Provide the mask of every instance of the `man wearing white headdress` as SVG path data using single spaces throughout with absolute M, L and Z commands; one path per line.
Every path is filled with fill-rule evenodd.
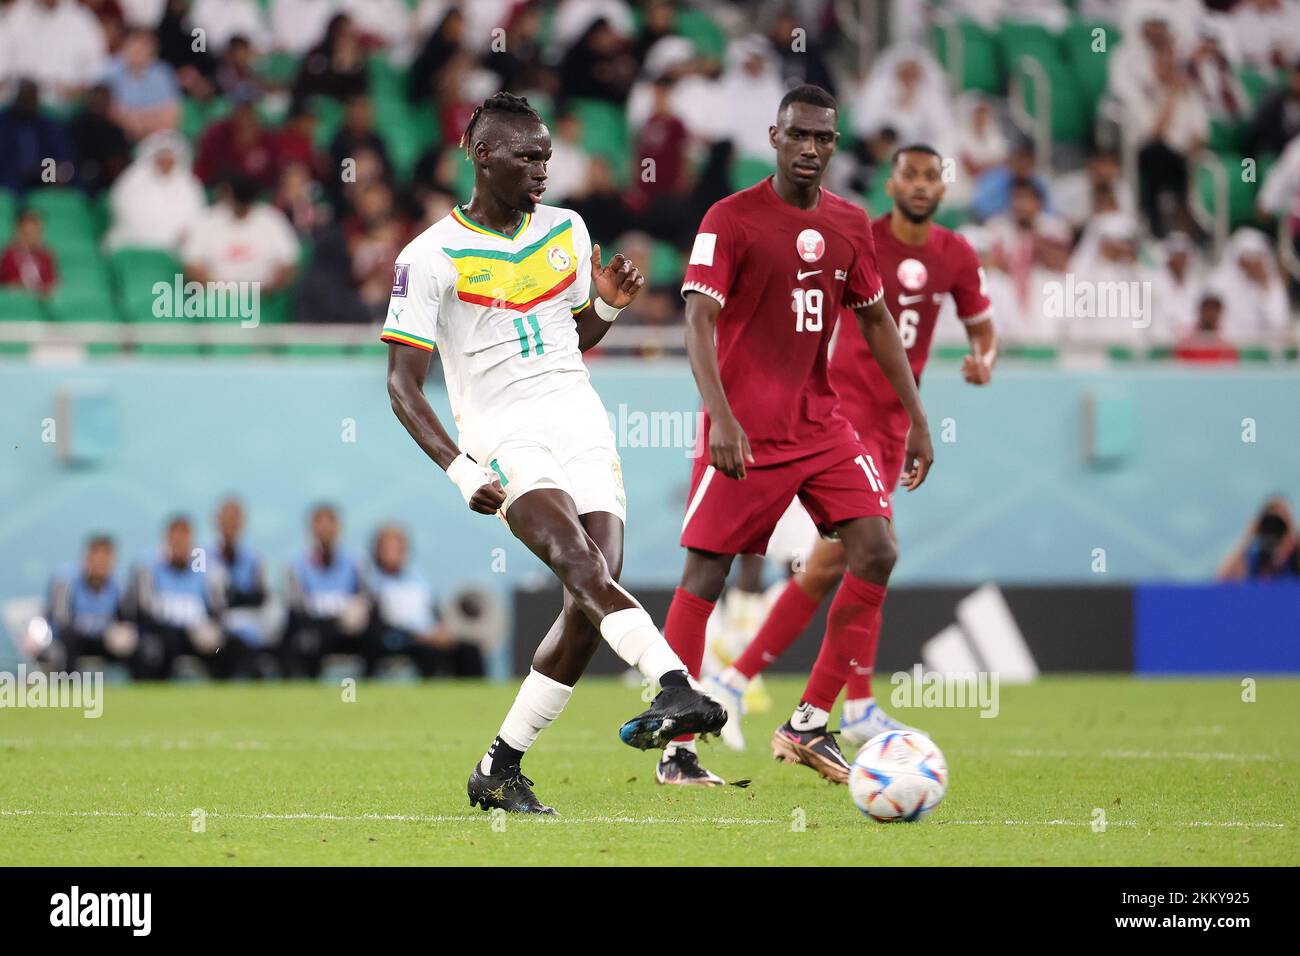
M 202 185 L 191 171 L 190 147 L 184 137 L 172 130 L 154 133 L 140 143 L 133 161 L 116 181 L 109 193 L 111 223 L 104 245 L 109 251 L 129 247 L 153 248 L 176 252 L 204 212 L 206 200 Z
M 1107 213 L 1090 221 L 1070 261 L 1069 271 L 1074 279 L 1073 303 L 1064 323 L 1067 338 L 1076 341 L 1134 345 L 1151 340 L 1153 272 L 1139 261 L 1139 227 L 1134 217 L 1121 213 Z M 1066 298 L 1072 297 L 1067 287 Z
M 1211 280 L 1224 296 L 1225 313 L 1223 325 L 1223 334 L 1233 343 L 1268 342 L 1281 337 L 1292 325 L 1286 292 L 1268 236 L 1256 229 L 1243 226 L 1232 234 Z
M 729 43 L 726 53 L 726 69 L 719 83 L 721 102 L 727 104 L 721 122 L 739 155 L 771 161 L 772 147 L 768 133 L 772 116 L 776 115 L 785 90 L 778 64 L 767 40 L 760 35 L 752 34 Z
M 1205 265 L 1198 250 L 1186 233 L 1173 230 L 1160 245 L 1163 259 L 1152 281 L 1152 323 L 1150 335 L 1153 341 L 1165 343 L 1174 341 L 1195 327 L 1200 299 L 1204 287 Z
M 870 137 L 887 126 L 897 131 L 899 142 L 929 142 L 944 155 L 949 155 L 955 128 L 955 120 L 951 106 L 952 99 L 942 67 L 929 51 L 915 43 L 901 43 L 887 49 L 880 55 L 853 102 L 854 129 L 861 137 Z

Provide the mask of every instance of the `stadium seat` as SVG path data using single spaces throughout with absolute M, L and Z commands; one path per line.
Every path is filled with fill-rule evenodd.
M 30 207 L 40 212 L 45 221 L 47 234 L 53 229 L 62 227 L 75 228 L 79 225 L 88 224 L 91 220 L 89 204 L 84 194 L 79 190 L 57 186 L 48 186 L 33 189 L 27 194 L 26 201 Z
M 589 153 L 603 156 L 610 164 L 615 181 L 622 184 L 629 175 L 630 149 L 625 113 L 621 108 L 600 100 L 579 98 L 570 101 L 570 107 L 581 123 L 583 130 L 584 147 Z
M 772 163 L 764 159 L 756 157 L 737 156 L 732 162 L 729 173 L 730 185 L 734 191 L 742 190 L 757 183 L 774 172 L 774 167 Z
M 318 122 L 315 137 L 315 145 L 320 149 L 325 150 L 329 149 L 342 121 L 344 109 L 343 103 L 328 97 L 316 96 L 310 100 L 310 110 L 316 117 Z
M 1259 160 L 1254 182 L 1247 182 L 1241 174 L 1243 157 L 1238 151 L 1214 150 L 1225 169 L 1228 189 L 1228 211 L 1230 227 L 1234 228 L 1256 222 L 1255 199 L 1257 191 L 1274 161 L 1274 157 L 1264 157 Z M 1214 211 L 1216 207 L 1214 178 L 1205 167 L 1198 167 L 1196 174 L 1197 178 L 1195 187 L 1199 190 L 1202 203 L 1207 210 Z
M 47 302 L 47 310 L 50 318 L 57 321 L 76 322 L 116 322 L 119 318 L 110 288 L 106 284 L 102 287 L 86 283 L 76 276 L 66 275 L 58 289 Z
M 675 24 L 677 32 L 684 37 L 692 41 L 698 51 L 705 55 L 720 59 L 724 54 L 727 41 L 724 33 L 704 11 L 687 8 L 678 10 L 675 17 Z
M 7 190 L 0 188 L 0 244 L 7 243 L 12 233 L 15 215 L 18 203 L 13 194 Z
M 995 37 L 976 22 L 962 21 L 957 25 L 962 41 L 962 73 L 959 84 L 961 90 L 977 90 L 992 94 L 1001 92 L 1005 85 L 1003 67 Z M 936 26 L 933 32 L 935 49 L 938 57 L 945 67 L 949 66 L 949 54 L 946 33 L 942 27 Z
M 647 278 L 650 285 L 680 285 L 683 270 L 683 264 L 681 256 L 677 249 L 669 243 L 656 241 L 652 246 Z
M 173 256 L 164 250 L 127 248 L 119 250 L 110 257 L 109 264 L 123 312 L 123 319 L 127 321 L 172 321 L 167 318 L 159 319 L 153 315 L 154 285 L 159 282 L 173 284 L 176 275 L 182 272 L 181 263 Z
M 35 295 L 21 288 L 0 286 L 0 321 L 44 321 L 47 316 L 42 303 Z
M 1079 92 L 1090 116 L 1094 114 L 1098 103 L 1107 89 L 1109 76 L 1108 65 L 1110 56 L 1121 40 L 1121 34 L 1117 27 L 1100 21 L 1074 21 L 1067 26 L 1061 37 L 1061 43 Z M 1095 51 L 1093 33 L 1097 28 L 1105 31 L 1105 51 Z

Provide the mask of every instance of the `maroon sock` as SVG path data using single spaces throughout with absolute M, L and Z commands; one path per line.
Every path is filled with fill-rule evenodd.
M 761 627 L 741 656 L 731 666 L 747 678 L 753 678 L 778 658 L 806 628 L 819 606 L 792 578 L 773 605 Z
M 860 660 L 871 639 L 872 632 L 876 630 L 886 591 L 886 587 L 868 582 L 847 572 L 830 608 L 827 629 L 819 655 L 812 671 L 802 699 L 823 710 L 831 710 L 852 669 Z

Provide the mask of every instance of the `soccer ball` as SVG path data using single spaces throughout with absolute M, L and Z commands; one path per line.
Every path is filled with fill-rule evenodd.
M 939 805 L 946 792 L 948 773 L 945 758 L 937 746 L 926 736 L 916 731 L 886 731 L 873 738 L 861 748 L 853 762 L 848 781 L 849 792 L 856 806 L 867 816 L 881 822 L 916 821 Z

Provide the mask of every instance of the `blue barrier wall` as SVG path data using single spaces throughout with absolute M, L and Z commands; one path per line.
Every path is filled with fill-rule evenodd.
M 1300 672 L 1300 582 L 1264 582 L 1205 587 L 1172 585 L 1139 587 L 1134 591 L 1134 669 L 1140 673 L 1224 673 L 1246 675 Z
M 51 569 L 73 559 L 87 530 L 104 528 L 118 537 L 124 557 L 138 557 L 154 550 L 164 516 L 178 509 L 196 514 L 207 542 L 213 503 L 224 492 L 238 491 L 249 504 L 249 541 L 269 556 L 277 577 L 303 545 L 305 508 L 317 498 L 341 504 L 348 541 L 363 549 L 375 524 L 396 517 L 412 528 L 416 561 L 445 589 L 473 579 L 505 593 L 544 571 L 499 522 L 467 512 L 454 490 L 411 442 L 389 410 L 381 360 L 111 360 L 61 367 L 11 361 L 0 363 L 0 434 L 5 462 L 0 474 L 0 599 L 42 592 Z M 895 501 L 902 552 L 896 583 L 1114 583 L 1143 580 L 1204 581 L 1270 491 L 1300 497 L 1300 380 L 1295 369 L 1223 371 L 1128 367 L 1093 372 L 1005 365 L 987 390 L 966 386 L 950 365 L 933 368 L 923 389 L 936 441 L 937 463 L 928 485 Z M 624 441 L 624 472 L 630 505 L 626 576 L 629 584 L 673 585 L 682 567 L 677 538 L 685 498 L 697 399 L 684 361 L 597 361 L 592 375 Z M 95 414 L 69 439 L 101 463 L 68 468 L 41 435 L 60 391 L 88 395 Z M 1092 468 L 1083 455 L 1084 405 L 1090 395 L 1097 409 L 1094 445 L 1109 466 Z M 431 386 L 436 409 L 447 415 L 445 394 Z M 1243 419 L 1253 419 L 1254 442 L 1243 441 Z M 1104 549 L 1105 572 L 1098 574 L 1096 549 Z M 657 435 L 678 447 L 652 447 Z

